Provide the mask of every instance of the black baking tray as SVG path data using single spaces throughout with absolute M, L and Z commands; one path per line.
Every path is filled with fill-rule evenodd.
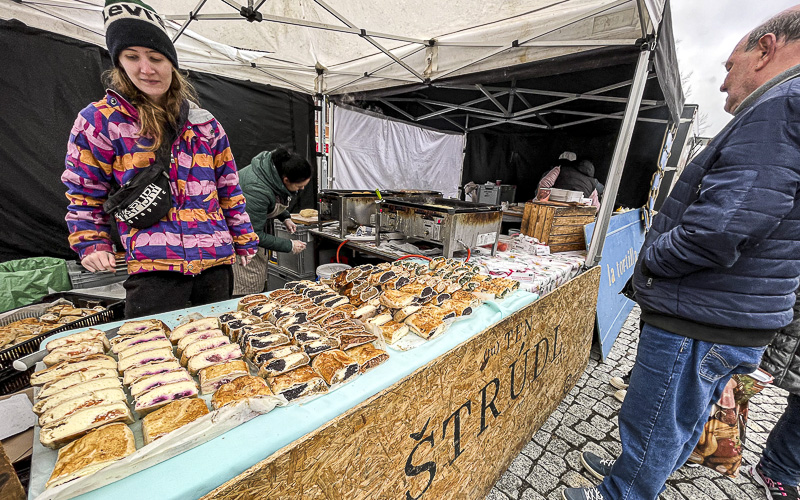
M 72 302 L 74 306 L 80 308 L 93 307 L 100 305 L 106 309 L 66 324 L 21 343 L 0 351 L 0 395 L 6 395 L 26 388 L 30 386 L 29 382 L 33 369 L 24 372 L 20 372 L 13 368 L 13 362 L 20 358 L 39 351 L 43 340 L 57 333 L 70 330 L 84 328 L 123 319 L 124 315 L 125 301 L 117 298 L 104 297 L 72 292 L 59 292 L 47 296 L 32 305 L 51 302 L 62 299 Z

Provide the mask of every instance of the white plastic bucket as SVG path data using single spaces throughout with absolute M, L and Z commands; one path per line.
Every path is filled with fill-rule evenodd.
M 316 270 L 317 280 L 329 279 L 335 274 L 343 270 L 349 269 L 352 267 L 348 264 L 336 263 L 332 263 L 328 264 L 324 264 L 317 267 Z

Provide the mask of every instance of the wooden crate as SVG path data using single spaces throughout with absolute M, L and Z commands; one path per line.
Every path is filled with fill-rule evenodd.
M 207 500 L 279 499 L 376 500 L 391 499 L 484 499 L 503 472 L 574 386 L 586 367 L 592 342 L 600 274 L 600 267 L 594 267 L 537 301 L 506 318 L 335 419 L 285 447 L 203 497 Z M 264 429 L 265 433 L 279 430 Z
M 551 252 L 558 252 L 574 250 L 584 250 L 586 246 L 583 226 L 595 221 L 596 207 L 576 206 L 567 206 L 546 202 L 528 202 L 525 206 L 521 228 L 521 233 L 533 237 L 550 246 Z

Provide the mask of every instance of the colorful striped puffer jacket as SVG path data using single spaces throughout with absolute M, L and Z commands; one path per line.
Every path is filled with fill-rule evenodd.
M 151 271 L 174 271 L 194 276 L 213 266 L 234 263 L 236 254 L 248 255 L 256 253 L 258 240 L 245 209 L 245 199 L 239 186 L 238 175 L 227 137 L 221 126 L 210 113 L 193 105 L 178 140 L 172 147 L 173 160 L 169 172 L 173 207 L 163 219 L 151 227 L 139 230 L 117 221 L 118 232 L 125 248 L 129 274 Z M 139 136 L 138 111 L 120 95 L 109 89 L 105 99 L 91 104 L 81 111 L 71 131 L 66 159 L 66 169 L 60 180 L 66 185 L 69 204 L 66 219 L 70 233 L 70 245 L 82 258 L 96 251 L 113 251 L 110 236 L 110 216 L 103 211 L 102 205 L 111 190 L 127 182 L 141 169 L 150 165 L 155 160 L 155 153 L 144 149 L 153 141 Z

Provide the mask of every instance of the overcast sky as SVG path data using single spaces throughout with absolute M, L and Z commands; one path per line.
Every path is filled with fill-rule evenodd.
M 732 117 L 723 110 L 726 95 L 718 91 L 725 76 L 724 63 L 739 40 L 748 32 L 776 13 L 797 4 L 800 0 L 671 0 L 674 33 L 680 69 L 684 82 L 684 93 L 688 90 L 687 103 L 700 104 L 699 112 L 707 114 L 707 127 L 701 134 L 705 136 L 714 136 Z

